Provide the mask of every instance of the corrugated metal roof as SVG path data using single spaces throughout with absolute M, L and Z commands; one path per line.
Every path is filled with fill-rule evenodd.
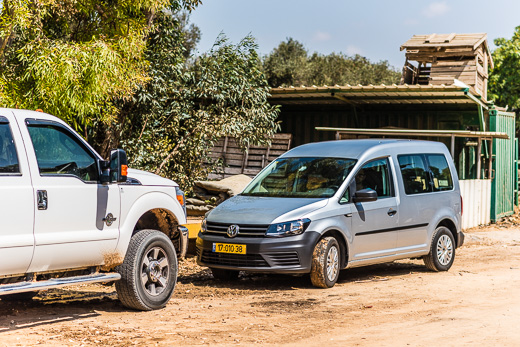
M 344 86 L 315 86 L 287 87 L 271 88 L 271 102 L 279 104 L 309 104 L 313 103 L 324 104 L 334 104 L 349 103 L 357 105 L 364 104 L 480 104 L 487 109 L 487 102 L 482 101 L 471 92 L 469 87 L 465 86 L 451 85 L 397 85 L 384 85 L 352 86 L 348 85 Z

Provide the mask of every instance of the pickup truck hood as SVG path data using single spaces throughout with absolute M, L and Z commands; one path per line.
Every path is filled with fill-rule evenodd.
M 127 177 L 135 179 L 143 185 L 152 186 L 178 186 L 178 184 L 171 180 L 162 177 L 155 174 L 140 170 L 132 169 L 129 168 Z
M 260 197 L 237 195 L 225 201 L 212 210 L 207 216 L 207 221 L 217 223 L 244 224 L 269 224 L 289 221 L 307 217 L 308 214 L 327 205 L 329 199 L 317 198 L 284 198 Z

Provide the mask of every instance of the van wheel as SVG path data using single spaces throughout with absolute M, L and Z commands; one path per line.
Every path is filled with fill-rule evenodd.
M 228 281 L 237 280 L 239 275 L 239 271 L 233 270 L 222 269 L 214 268 L 210 268 L 211 271 L 214 278 L 220 280 L 224 281 Z
M 333 287 L 339 278 L 340 262 L 340 249 L 339 244 L 334 237 L 325 237 L 318 242 L 315 247 L 313 252 L 310 277 L 313 285 L 320 288 L 329 288 Z
M 429 254 L 423 257 L 423 260 L 427 268 L 433 271 L 446 271 L 450 269 L 454 261 L 455 255 L 455 242 L 452 233 L 448 228 L 442 226 L 437 228 L 433 238 Z
M 12 294 L 8 294 L 0 296 L 0 299 L 3 301 L 10 302 L 14 302 L 29 301 L 33 299 L 33 297 L 37 295 L 39 291 L 31 291 L 27 292 L 24 292 Z
M 131 239 L 123 264 L 115 268 L 121 275 L 121 280 L 116 282 L 116 289 L 119 298 L 124 306 L 138 310 L 148 311 L 165 307 L 173 292 L 176 284 L 178 267 L 175 249 L 170 239 L 162 232 L 155 230 L 140 230 Z

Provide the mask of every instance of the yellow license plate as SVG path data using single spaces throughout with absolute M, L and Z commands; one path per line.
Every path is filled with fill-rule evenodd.
M 236 244 L 217 243 L 213 243 L 213 252 L 222 253 L 242 254 L 246 254 L 246 245 Z

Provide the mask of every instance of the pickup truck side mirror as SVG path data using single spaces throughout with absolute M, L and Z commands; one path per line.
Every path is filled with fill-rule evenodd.
M 376 201 L 378 196 L 376 191 L 371 189 L 362 189 L 358 191 L 357 190 L 353 198 L 353 201 L 357 203 L 358 202 L 367 202 Z
M 98 161 L 101 174 L 100 175 L 100 180 L 101 184 L 105 184 L 103 185 L 110 183 L 110 161 L 102 160 L 99 159 Z
M 127 156 L 125 151 L 121 149 L 111 150 L 110 159 L 110 182 L 126 182 L 127 178 L 127 172 L 128 168 L 127 161 Z

